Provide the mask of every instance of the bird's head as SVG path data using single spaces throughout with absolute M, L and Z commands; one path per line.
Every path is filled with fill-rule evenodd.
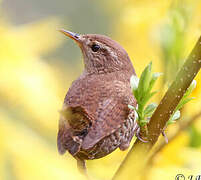
M 108 73 L 118 71 L 127 71 L 133 73 L 134 71 L 132 64 L 126 51 L 115 41 L 106 36 L 102 35 L 92 34 L 81 35 L 62 29 L 60 31 L 75 41 L 79 46 L 81 48 L 84 59 L 85 69 L 88 73 L 94 73 L 98 74 L 103 73 Z

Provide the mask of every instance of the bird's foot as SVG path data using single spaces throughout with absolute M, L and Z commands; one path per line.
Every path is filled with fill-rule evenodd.
M 135 134 L 137 138 L 141 141 L 145 143 L 149 142 L 148 141 L 143 139 L 142 137 L 141 139 L 140 132 L 140 127 L 139 127 L 136 132 Z

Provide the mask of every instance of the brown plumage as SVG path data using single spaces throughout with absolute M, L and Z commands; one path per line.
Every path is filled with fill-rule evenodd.
M 58 141 L 58 149 L 61 154 L 65 153 L 66 150 L 78 160 L 78 166 L 84 166 L 84 160 L 102 158 L 113 151 L 118 147 L 122 150 L 127 149 L 134 134 L 137 130 L 138 126 L 135 120 L 135 113 L 128 108 L 128 104 L 136 107 L 136 101 L 132 94 L 130 86 L 130 79 L 131 75 L 135 75 L 135 72 L 126 51 L 116 42 L 106 36 L 89 34 L 87 35 L 80 35 L 64 30 L 60 31 L 77 42 L 81 49 L 83 54 L 85 69 L 82 75 L 75 81 L 74 81 L 67 94 L 64 101 L 63 107 L 61 111 L 61 116 L 59 124 Z

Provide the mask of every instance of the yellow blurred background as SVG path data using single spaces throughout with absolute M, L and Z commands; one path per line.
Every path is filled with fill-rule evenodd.
M 154 71 L 164 73 L 163 78 L 156 84 L 155 89 L 160 90 L 152 101 L 159 102 L 161 97 L 174 77 L 178 69 L 190 52 L 201 34 L 201 0 L 195 0 L 157 0 L 153 1 L 143 0 L 104 0 L 100 1 L 84 0 L 63 0 L 59 1 L 47 0 L 17 0 L 0 0 L 0 180 L 34 180 L 38 179 L 59 180 L 79 180 L 84 178 L 77 170 L 75 160 L 67 153 L 63 156 L 58 155 L 56 144 L 56 139 L 58 127 L 59 111 L 62 105 L 65 94 L 71 84 L 81 73 L 83 69 L 81 53 L 76 45 L 61 34 L 56 29 L 63 28 L 80 33 L 93 33 L 104 34 L 119 42 L 127 51 L 132 61 L 138 76 L 149 62 L 153 62 Z M 145 172 L 147 179 L 174 179 L 177 174 L 183 174 L 187 177 L 191 175 L 196 176 L 201 174 L 201 117 L 183 131 L 159 152 L 154 157 L 150 168 Z M 91 179 L 100 179 L 107 180 L 111 178 L 128 151 L 122 152 L 118 150 L 104 158 L 86 162 Z M 197 86 L 192 95 L 195 99 L 186 105 L 182 111 L 182 117 L 176 124 L 170 125 L 167 130 L 168 136 L 177 131 L 182 122 L 189 119 L 201 111 L 201 72 L 196 76 Z

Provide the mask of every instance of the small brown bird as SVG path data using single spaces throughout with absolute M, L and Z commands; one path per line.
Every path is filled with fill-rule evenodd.
M 131 140 L 134 134 L 140 130 L 135 118 L 135 112 L 128 108 L 128 103 L 136 108 L 137 104 L 136 101 L 132 94 L 130 84 L 130 77 L 135 74 L 134 69 L 127 53 L 118 43 L 106 36 L 93 34 L 81 35 L 64 30 L 59 30 L 63 33 L 75 41 L 81 49 L 84 60 L 84 71 L 80 77 L 77 80 L 73 82 L 65 98 L 59 123 L 59 129 L 57 142 L 59 151 L 62 155 L 67 151 L 74 157 L 77 159 L 79 169 L 86 170 L 85 164 L 85 160 L 97 159 L 107 155 L 119 147 L 122 150 L 126 150 L 129 146 Z

